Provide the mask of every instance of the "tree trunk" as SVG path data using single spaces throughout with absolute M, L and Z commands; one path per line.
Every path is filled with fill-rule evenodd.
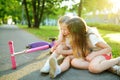
M 41 23 L 43 14 L 44 13 L 44 9 L 45 5 L 43 4 L 45 4 L 45 0 L 43 0 L 42 3 L 41 11 L 39 21 L 39 23 Z
M 23 5 L 24 5 L 27 18 L 28 23 L 28 27 L 31 28 L 31 24 L 30 20 L 29 13 L 27 6 L 26 0 L 23 0 Z
M 38 3 L 37 0 L 32 0 L 33 12 L 34 23 L 33 26 L 35 28 L 39 28 L 39 14 L 40 4 L 40 0 L 38 0 Z
M 78 9 L 78 16 L 81 17 L 82 10 L 82 6 L 83 0 L 80 0 L 79 6 Z
M 4 18 L 3 16 L 2 18 L 2 24 L 4 24 L 5 23 Z
M 45 0 L 40 0 L 42 1 L 38 0 L 32 0 L 33 12 L 34 22 L 33 27 L 35 28 L 39 28 L 40 26 L 40 25 L 42 18 L 44 10 L 44 8 Z M 40 3 L 41 3 L 41 4 L 40 5 Z M 43 6 L 40 6 L 41 5 Z

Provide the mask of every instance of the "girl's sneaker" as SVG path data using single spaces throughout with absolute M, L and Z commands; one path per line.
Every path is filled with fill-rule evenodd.
M 50 68 L 49 64 L 49 60 L 47 61 L 46 62 L 40 71 L 42 73 L 49 73 Z
M 57 75 L 61 73 L 61 70 L 57 62 L 57 59 L 55 58 L 51 58 L 49 62 L 50 68 L 50 72 L 49 73 L 51 78 L 55 78 Z
M 39 71 L 42 73 L 49 73 L 49 68 L 48 67 L 44 67 Z
M 114 66 L 111 68 L 110 67 L 110 72 L 111 72 L 120 76 L 120 66 L 116 65 Z

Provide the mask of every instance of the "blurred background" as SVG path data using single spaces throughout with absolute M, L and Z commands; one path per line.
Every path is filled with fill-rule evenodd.
M 57 24 L 57 20 L 60 16 L 65 14 L 72 15 L 77 15 L 84 18 L 88 23 L 105 23 L 120 24 L 120 0 L 0 0 L 0 24 L 19 24 L 26 25 L 30 28 L 31 27 L 40 28 L 41 24 L 42 25 L 56 26 Z

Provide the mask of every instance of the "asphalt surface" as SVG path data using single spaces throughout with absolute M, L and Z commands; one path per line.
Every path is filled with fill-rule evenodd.
M 19 55 L 16 56 L 17 68 L 16 70 L 12 70 L 11 67 L 11 63 L 9 51 L 8 43 L 11 39 L 14 43 L 14 48 L 16 53 L 17 52 L 24 50 L 26 45 L 33 42 L 42 41 L 33 35 L 25 31 L 18 28 L 14 25 L 1 25 L 0 28 L 0 80 L 120 80 L 120 76 L 118 76 L 107 71 L 104 72 L 99 74 L 93 74 L 91 73 L 87 70 L 79 70 L 72 68 L 71 68 L 67 71 L 63 73 L 54 79 L 51 79 L 49 76 L 49 74 L 40 74 L 40 70 L 42 66 L 45 62 L 45 61 L 49 55 L 47 54 L 48 50 L 44 51 L 39 51 L 27 54 L 23 54 Z

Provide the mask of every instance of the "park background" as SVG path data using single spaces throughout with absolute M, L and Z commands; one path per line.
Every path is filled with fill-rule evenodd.
M 120 56 L 120 4 L 120 0 L 0 0 L 0 25 L 5 24 L 13 25 L 17 25 L 18 27 L 23 29 L 46 41 L 50 41 L 47 39 L 50 37 L 57 37 L 58 33 L 57 21 L 59 17 L 66 14 L 69 15 L 77 15 L 85 19 L 85 20 L 89 26 L 93 27 L 97 27 L 101 35 L 110 46 L 112 47 L 113 57 L 117 57 Z

